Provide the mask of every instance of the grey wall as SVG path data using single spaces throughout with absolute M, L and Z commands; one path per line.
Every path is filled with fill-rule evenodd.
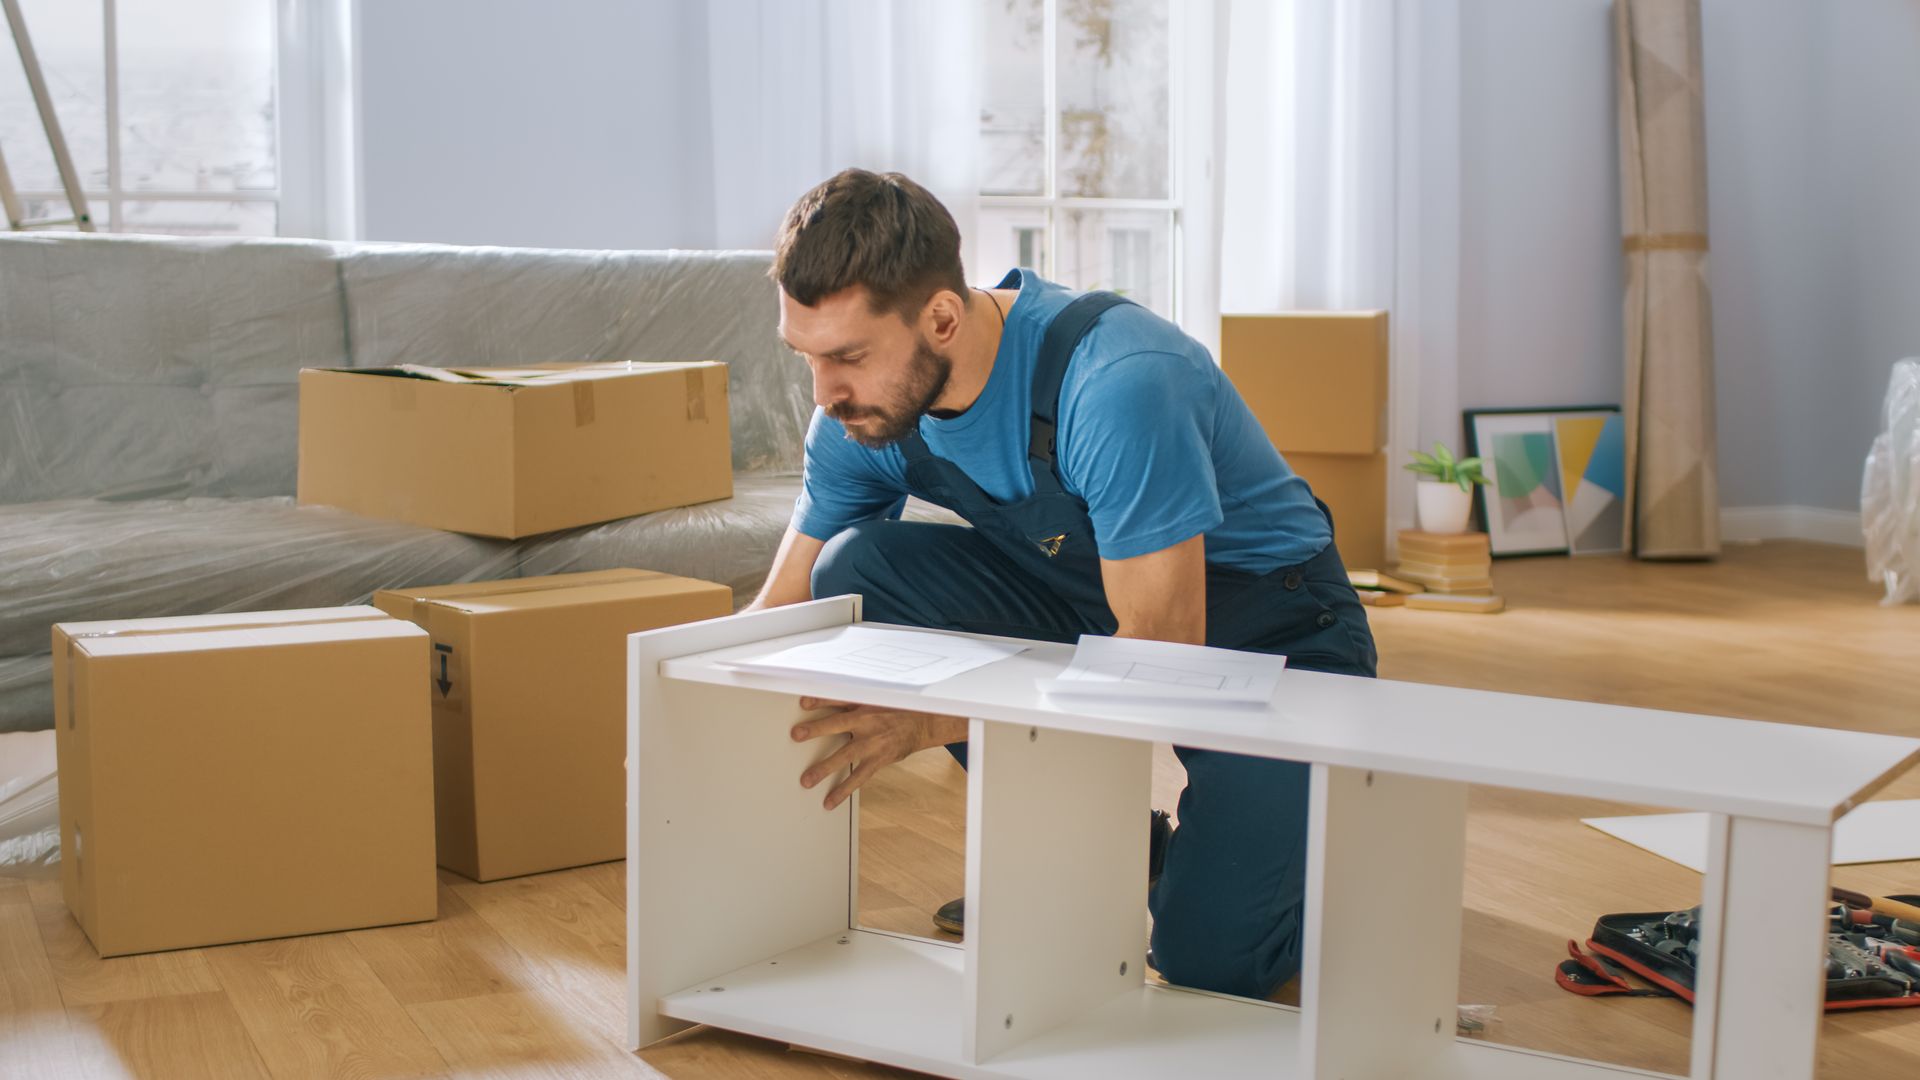
M 1461 9 L 1459 399 L 1462 408 L 1619 402 L 1621 395 L 1622 344 L 1619 185 L 1615 139 L 1609 0 L 1466 0 Z
M 1722 503 L 1731 506 L 1804 505 L 1844 507 L 1844 485 L 1829 485 L 1814 495 L 1795 445 L 1802 433 L 1782 422 L 1796 413 L 1811 421 L 1819 411 L 1809 399 L 1831 331 L 1833 297 L 1827 238 L 1836 232 L 1837 220 L 1816 189 L 1815 149 L 1825 82 L 1815 11 L 1803 0 L 1706 0 L 1703 4 L 1703 61 L 1708 163 L 1709 216 Z
M 1827 255 L 1826 339 L 1813 343 L 1802 388 L 1813 425 L 1798 424 L 1798 402 L 1789 402 L 1780 419 L 1781 427 L 1799 429 L 1793 445 L 1802 456 L 1787 473 L 1820 497 L 1810 505 L 1857 508 L 1862 460 L 1880 423 L 1880 409 L 1891 364 L 1898 358 L 1920 355 L 1920 4 L 1910 0 L 1848 0 L 1819 7 L 1827 91 L 1815 119 L 1818 137 L 1805 161 L 1815 193 L 1833 220 Z
M 1703 0 L 1703 64 L 1722 505 L 1857 509 L 1860 466 L 1874 432 L 1889 366 L 1901 356 L 1920 354 L 1920 5 L 1912 0 Z M 1609 0 L 1463 0 L 1461 27 L 1461 239 L 1458 385 L 1461 407 L 1620 401 L 1622 394 L 1617 138 Z
M 489 0 L 482 11 L 465 0 L 359 0 L 357 10 L 362 238 L 547 247 L 655 248 L 700 246 L 713 221 L 707 88 L 676 83 L 677 56 L 707 50 L 705 8 L 672 0 Z

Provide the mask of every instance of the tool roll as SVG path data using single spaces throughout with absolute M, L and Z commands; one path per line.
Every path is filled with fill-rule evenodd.
M 1569 939 L 1569 959 L 1558 964 L 1554 981 L 1564 989 L 1585 996 L 1677 997 L 1692 1003 L 1700 945 L 1697 928 L 1699 907 L 1682 911 L 1601 915 L 1584 947 Z M 1826 1010 L 1920 1006 L 1920 925 L 1836 903 L 1830 911 L 1824 966 Z M 1888 898 L 1920 906 L 1920 895 Z M 1628 975 L 1648 985 L 1635 986 Z

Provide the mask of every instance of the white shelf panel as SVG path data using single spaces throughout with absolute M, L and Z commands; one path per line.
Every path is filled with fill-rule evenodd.
M 1036 1080 L 1159 1078 L 1183 1076 L 1289 1078 L 1299 1073 L 1299 1013 L 1293 1008 L 1154 985 L 1121 995 L 1079 1020 L 1021 1043 L 981 1066 L 961 1062 L 964 949 L 954 945 L 854 929 L 714 978 L 661 999 L 664 1015 L 829 1052 L 948 1077 Z M 1494 1080 L 1593 1080 L 1662 1076 L 1459 1039 L 1440 1077 Z
M 1039 692 L 1034 681 L 1065 669 L 1074 648 L 1065 644 L 1023 641 L 1024 653 L 923 689 L 861 684 L 831 676 L 745 672 L 722 665 L 827 637 L 836 627 L 663 660 L 659 672 L 668 678 L 875 704 L 1348 767 L 1813 825 L 1827 825 L 1920 758 L 1920 739 L 1290 670 L 1282 675 L 1274 703 L 1264 710 L 1178 709 L 1106 703 L 1056 702 Z

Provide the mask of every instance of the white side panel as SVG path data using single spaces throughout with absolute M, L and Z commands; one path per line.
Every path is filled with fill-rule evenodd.
M 803 715 L 794 696 L 660 679 L 660 659 L 854 620 L 858 607 L 847 597 L 633 634 L 629 640 L 628 938 L 629 1044 L 634 1050 L 686 1027 L 657 1013 L 658 998 L 715 975 L 846 929 L 852 904 L 852 832 L 857 799 L 828 812 L 821 808 L 822 788 L 802 789 L 799 774 L 834 748 L 824 740 L 797 745 L 788 730 Z
M 970 730 L 967 853 L 966 1020 L 961 1051 L 964 1061 L 979 1063 L 1081 1017 L 1113 997 L 1142 987 L 1147 930 L 1146 915 L 1151 743 L 974 720 Z
M 1714 821 L 1709 868 L 1703 892 L 1701 971 L 1696 990 L 1692 1076 L 1704 1080 L 1786 1080 L 1814 1075 L 1824 993 L 1825 912 L 1829 904 L 1831 829 L 1731 817 Z
M 1466 784 L 1319 765 L 1312 770 L 1302 992 L 1301 1075 L 1349 1080 L 1386 1080 L 1438 1074 L 1454 1042 L 1459 968 L 1466 802 Z

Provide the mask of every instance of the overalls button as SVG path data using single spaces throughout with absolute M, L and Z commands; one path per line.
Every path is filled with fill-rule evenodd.
M 1287 574 L 1283 581 L 1283 585 L 1286 589 L 1291 590 L 1298 589 L 1302 582 L 1302 578 L 1299 572 L 1295 571 Z
M 1319 628 L 1324 629 L 1329 628 L 1336 622 L 1337 618 L 1335 614 L 1331 612 L 1323 612 L 1316 618 L 1316 623 Z

